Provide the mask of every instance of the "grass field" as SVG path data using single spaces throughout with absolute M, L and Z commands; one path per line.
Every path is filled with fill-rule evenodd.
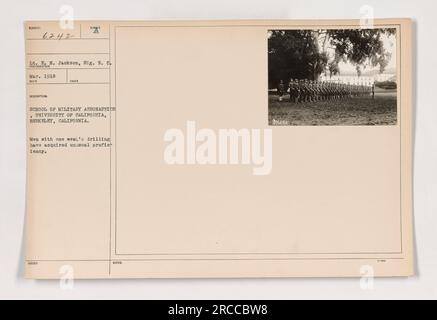
M 382 94 L 376 94 L 374 100 L 370 97 L 362 97 L 348 98 L 343 100 L 295 103 L 290 102 L 286 99 L 280 103 L 276 95 L 269 95 L 269 125 L 285 126 L 288 125 L 302 125 L 306 126 L 319 125 L 395 125 L 397 120 L 397 109 L 396 94 L 386 93 Z

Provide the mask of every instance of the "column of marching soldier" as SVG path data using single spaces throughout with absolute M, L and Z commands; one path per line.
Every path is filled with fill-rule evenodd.
M 291 102 L 310 102 L 336 100 L 351 97 L 370 96 L 374 97 L 374 85 L 351 84 L 332 82 L 313 81 L 306 79 L 291 79 L 287 88 L 283 81 L 281 80 L 278 86 L 278 92 L 280 102 L 285 94 L 289 93 Z

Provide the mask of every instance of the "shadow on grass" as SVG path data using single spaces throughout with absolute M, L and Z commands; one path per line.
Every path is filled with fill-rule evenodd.
M 374 100 L 370 97 L 357 97 L 331 101 L 327 101 L 296 103 L 291 102 L 287 100 L 279 102 L 277 97 L 273 95 L 269 97 L 269 125 L 283 126 L 285 125 L 308 126 L 321 125 L 325 126 L 338 125 L 395 125 L 397 122 L 397 101 L 395 95 L 377 95 Z

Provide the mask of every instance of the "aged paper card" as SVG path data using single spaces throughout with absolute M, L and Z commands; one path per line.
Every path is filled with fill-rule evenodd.
M 411 160 L 412 156 L 411 23 L 408 19 L 376 20 L 373 26 L 362 26 L 359 21 L 185 21 L 150 22 L 76 21 L 68 29 L 56 22 L 29 21 L 25 25 L 26 46 L 28 175 L 27 184 L 27 249 L 26 274 L 29 279 L 59 278 L 69 271 L 77 278 L 268 277 L 307 277 L 408 276 L 413 275 Z

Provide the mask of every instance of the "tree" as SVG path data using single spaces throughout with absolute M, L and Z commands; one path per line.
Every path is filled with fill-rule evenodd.
M 332 76 L 336 75 L 340 73 L 339 64 L 339 63 L 342 59 L 341 58 L 338 54 L 336 54 L 333 60 L 329 62 L 328 63 L 328 67 L 329 77 L 332 78 Z
M 396 29 L 343 29 L 339 30 L 275 30 L 270 32 L 268 42 L 269 86 L 274 87 L 281 79 L 287 81 L 291 78 L 317 80 L 322 73 L 329 73 L 330 77 L 339 73 L 339 62 L 348 61 L 355 66 L 358 75 L 361 75 L 362 69 L 367 66 L 380 67 L 380 72 L 383 73 L 392 55 L 384 47 L 382 36 L 395 36 Z

